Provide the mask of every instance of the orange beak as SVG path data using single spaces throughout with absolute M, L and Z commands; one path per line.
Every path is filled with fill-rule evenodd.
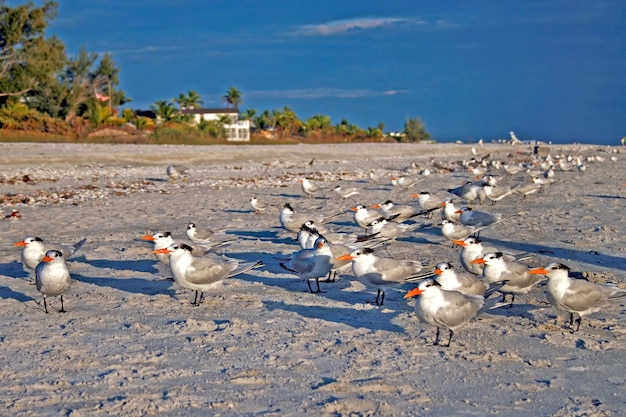
M 353 207 L 351 208 L 349 209 L 356 212 L 358 210 L 357 207 Z
M 53 261 L 53 258 L 50 257 L 46 255 L 46 256 L 43 257 L 41 261 L 46 263 L 49 262 Z
M 441 205 L 443 207 L 444 207 L 448 204 L 446 202 L 442 202 Z
M 425 291 L 418 289 L 420 288 L 415 288 L 407 293 L 403 298 L 409 298 L 417 296 L 424 292 Z
M 168 254 L 172 252 L 167 248 L 160 248 L 162 249 L 157 249 L 152 251 L 152 253 L 163 254 Z
M 550 272 L 544 268 L 536 268 L 528 271 L 530 274 L 541 275 L 546 275 Z
M 462 240 L 453 240 L 452 243 L 458 245 L 463 246 L 467 246 L 467 244 Z
M 25 247 L 26 246 L 26 242 L 24 241 L 18 241 L 20 242 L 15 242 L 14 245 L 15 246 Z
M 473 264 L 484 264 L 487 262 L 482 258 L 478 258 L 473 260 L 470 262 Z
M 380 204 L 375 204 L 369 207 L 372 207 L 370 208 L 378 209 L 380 208 Z
M 142 240 L 150 241 L 154 241 L 156 239 L 153 236 L 149 235 L 144 235 L 146 236 L 142 236 Z
M 409 196 L 413 198 L 419 198 L 420 195 L 416 193 L 411 194 Z
M 436 275 L 440 275 L 442 272 L 443 271 L 439 268 L 437 268 L 434 270 L 434 274 Z
M 340 256 L 336 258 L 336 260 L 345 261 L 353 260 L 355 258 L 350 254 L 347 254 Z

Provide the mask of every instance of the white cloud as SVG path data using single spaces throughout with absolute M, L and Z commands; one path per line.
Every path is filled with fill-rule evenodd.
M 413 24 L 424 24 L 425 22 L 420 20 L 403 18 L 390 18 L 392 17 L 380 18 L 364 17 L 345 20 L 341 20 L 318 24 L 304 25 L 298 27 L 290 34 L 296 36 L 328 36 L 335 35 L 357 30 L 364 30 L 384 27 L 402 23 Z

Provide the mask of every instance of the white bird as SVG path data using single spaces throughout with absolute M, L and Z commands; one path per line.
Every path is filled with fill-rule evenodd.
M 334 258 L 332 252 L 328 243 L 324 237 L 319 237 L 315 243 L 314 248 L 308 249 L 303 249 L 294 253 L 286 263 L 280 263 L 281 267 L 298 275 L 301 279 L 306 281 L 310 292 L 317 293 L 321 292 L 319 285 L 319 278 L 326 276 L 330 272 L 334 262 Z M 315 279 L 317 290 L 315 291 L 311 288 L 310 279 Z
M 486 304 L 484 297 L 476 295 L 469 295 L 456 291 L 445 290 L 434 279 L 424 279 L 417 287 L 406 294 L 404 298 L 419 296 L 415 303 L 415 311 L 417 316 L 420 321 L 437 327 L 436 335 L 434 345 L 439 345 L 440 328 L 445 328 L 449 330 L 449 338 L 448 343 L 444 346 L 450 346 L 451 341 L 455 331 L 467 323 L 479 314 L 492 307 L 495 303 L 492 299 Z
M 231 243 L 238 239 L 235 237 L 222 235 L 218 236 L 216 231 L 210 230 L 209 229 L 199 230 L 195 223 L 188 223 L 186 229 L 186 235 L 191 241 L 207 249 L 218 247 Z
M 396 204 L 391 201 L 393 200 L 386 200 L 385 202 L 371 206 L 371 208 L 380 209 L 385 219 L 392 219 L 397 222 L 401 222 L 410 218 L 418 216 L 418 215 L 427 214 L 426 212 L 418 209 L 409 205 L 403 204 Z
M 350 209 L 354 212 L 354 220 L 357 225 L 367 230 L 371 222 L 381 217 L 384 217 L 382 211 L 376 209 L 368 208 L 363 205 L 358 205 Z
M 271 206 L 259 200 L 257 197 L 254 196 L 250 198 L 250 204 L 256 214 L 260 214 L 265 211 Z
M 175 243 L 166 248 L 154 250 L 153 253 L 162 254 L 166 254 L 170 256 L 170 265 L 175 282 L 181 287 L 195 291 L 195 297 L 192 305 L 197 306 L 201 303 L 205 293 L 203 292 L 222 284 L 223 280 L 242 274 L 254 268 L 265 265 L 261 262 L 240 262 L 233 259 L 213 257 L 197 257 L 192 254 L 193 250 L 191 247 L 183 243 L 179 243 Z
M 495 224 L 500 222 L 504 220 L 501 214 L 493 214 L 481 211 L 474 210 L 470 207 L 464 206 L 459 209 L 459 219 L 460 223 L 466 226 L 486 226 Z M 514 216 L 509 216 L 506 218 L 513 217 Z
M 441 224 L 441 232 L 443 236 L 447 239 L 451 241 L 457 240 L 461 240 L 471 236 L 476 235 L 481 231 L 489 227 L 490 226 L 467 226 L 460 224 L 456 224 L 451 222 L 447 220 L 443 220 Z
M 298 233 L 301 227 L 306 221 L 311 220 L 316 220 L 318 221 L 323 217 L 318 215 L 305 215 L 296 213 L 295 209 L 288 203 L 286 203 L 281 210 L 279 217 L 279 220 L 282 227 L 287 230 L 296 233 Z M 327 229 L 318 224 L 317 227 L 321 234 L 329 231 Z M 320 220 L 323 221 L 324 219 Z
M 502 163 L 502 166 L 505 171 L 507 175 L 514 175 L 522 171 L 525 168 L 520 164 L 513 164 L 513 165 L 506 163 Z
M 530 291 L 535 285 L 544 280 L 543 277 L 535 275 L 529 273 L 530 268 L 523 264 L 513 261 L 506 260 L 502 252 L 488 252 L 481 257 L 470 262 L 477 264 L 484 264 L 483 276 L 489 283 L 504 282 L 504 284 L 498 291 L 504 294 L 501 302 L 505 302 L 506 294 L 512 294 L 510 305 L 511 307 L 516 295 L 523 295 Z
M 61 307 L 60 312 L 67 312 L 64 308 L 63 294 L 70 288 L 72 282 L 68 268 L 65 262 L 64 257 L 61 251 L 52 249 L 47 251 L 41 261 L 37 266 L 35 270 L 35 281 L 37 289 L 43 296 L 45 312 L 48 313 L 47 300 L 47 296 L 60 296 Z
M 530 178 L 529 183 L 521 183 L 513 187 L 512 190 L 515 193 L 523 195 L 523 199 L 526 199 L 527 195 L 542 191 L 545 188 L 553 182 L 542 183 L 541 179 L 537 176 Z
M 171 232 L 158 232 L 152 235 L 146 235 L 142 236 L 142 240 L 151 241 L 153 242 L 153 250 L 163 249 L 168 247 L 174 243 L 174 241 L 171 235 Z M 155 253 L 158 260 L 162 263 L 166 265 L 170 265 L 170 260 L 169 255 L 161 253 Z
M 320 190 L 320 189 L 317 185 L 307 178 L 302 178 L 298 180 L 301 184 L 302 190 L 305 194 L 307 198 L 309 198 L 313 196 L 316 192 Z
M 461 186 L 446 190 L 462 199 L 466 200 L 468 203 L 472 203 L 478 200 L 481 205 L 486 197 L 483 189 L 482 188 L 482 184 L 477 184 L 469 181 Z
M 512 261 L 519 261 L 534 256 L 528 253 L 515 254 L 501 251 L 491 246 L 484 246 L 480 239 L 472 237 L 469 237 L 463 240 L 454 240 L 453 243 L 463 247 L 459 254 L 460 262 L 464 269 L 470 273 L 476 275 L 482 275 L 484 264 L 472 263 L 473 260 L 481 258 L 488 252 L 498 252 L 502 253 L 505 260 Z
M 423 225 L 417 223 L 411 224 L 389 222 L 384 218 L 378 218 L 370 223 L 369 231 L 369 235 L 361 237 L 356 241 L 360 242 L 370 240 L 370 238 L 390 240 L 394 240 L 404 234 L 406 234 L 422 226 Z
M 513 193 L 513 190 L 509 187 L 494 186 L 489 184 L 483 184 L 483 190 L 487 199 L 491 201 L 493 205 L 502 200 Z
M 459 208 L 457 208 L 451 200 L 446 200 L 442 203 L 443 209 L 441 215 L 443 220 L 447 220 L 453 223 L 459 223 L 460 212 L 458 213 Z
M 409 188 L 416 184 L 420 182 L 424 179 L 424 177 L 418 178 L 416 178 L 418 179 L 401 176 L 393 176 L 391 179 L 392 185 L 401 188 Z
M 180 165 L 168 165 L 166 168 L 166 173 L 171 181 L 175 181 L 176 180 L 181 179 L 185 181 L 187 180 L 187 172 L 188 168 L 184 166 Z
M 376 305 L 383 305 L 385 296 L 385 289 L 396 287 L 405 283 L 431 274 L 425 274 L 421 273 L 424 267 L 420 262 L 409 260 L 398 260 L 391 258 L 385 258 L 376 256 L 371 248 L 363 248 L 355 250 L 349 254 L 339 257 L 339 261 L 351 260 L 353 273 L 356 279 L 368 288 L 377 288 Z
M 47 251 L 54 249 L 62 253 L 64 259 L 68 259 L 78 250 L 83 246 L 87 239 L 84 239 L 72 245 L 68 244 L 45 244 L 41 238 L 34 236 L 29 236 L 21 241 L 15 242 L 14 246 L 23 247 L 21 258 L 22 263 L 25 269 L 30 270 L 34 270 L 45 256 Z
M 348 198 L 352 196 L 360 194 L 358 189 L 354 187 L 346 188 L 342 188 L 342 187 L 338 185 L 333 189 L 336 194 L 337 194 L 343 198 Z
M 570 326 L 573 331 L 578 331 L 581 323 L 582 317 L 598 311 L 603 308 L 612 304 L 618 304 L 626 302 L 626 291 L 619 289 L 615 284 L 597 284 L 581 279 L 576 279 L 569 277 L 569 268 L 564 265 L 556 263 L 552 263 L 543 268 L 530 269 L 529 273 L 544 275 L 548 277 L 548 286 L 547 299 L 556 308 L 570 313 Z M 574 314 L 578 314 L 576 330 L 573 330 Z
M 473 275 L 466 273 L 456 271 L 450 263 L 446 262 L 439 262 L 436 266 L 434 271 L 435 279 L 440 285 L 442 289 L 452 291 L 457 291 L 464 294 L 473 295 L 486 296 L 486 292 L 489 288 L 489 284 L 484 280 L 480 279 Z M 499 288 L 499 286 L 495 286 L 495 288 Z
M 430 218 L 435 210 L 440 210 L 444 207 L 443 201 L 438 197 L 433 195 L 428 192 L 423 191 L 418 194 L 411 194 L 410 196 L 418 199 L 418 203 L 423 210 L 429 211 L 428 217 Z

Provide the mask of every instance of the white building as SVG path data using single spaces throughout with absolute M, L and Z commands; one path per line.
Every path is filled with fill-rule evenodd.
M 218 121 L 225 116 L 230 120 L 230 123 L 223 126 L 226 132 L 226 137 L 228 141 L 235 141 L 250 142 L 250 120 L 239 120 L 239 113 L 238 109 L 232 108 L 200 108 L 198 109 L 182 109 L 180 113 L 192 115 L 195 123 L 199 123 L 201 120 L 214 121 Z

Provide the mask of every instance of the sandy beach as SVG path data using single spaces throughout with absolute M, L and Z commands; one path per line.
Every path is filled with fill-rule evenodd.
M 413 308 L 415 300 L 402 298 L 416 284 L 406 284 L 387 291 L 383 307 L 372 303 L 377 293 L 356 281 L 348 268 L 333 283 L 319 282 L 323 293 L 309 293 L 306 283 L 279 266 L 280 261 L 300 249 L 294 235 L 279 226 L 279 209 L 286 203 L 313 217 L 342 213 L 324 224 L 335 231 L 361 233 L 349 209 L 357 204 L 372 205 L 386 200 L 418 206 L 411 193 L 427 191 L 444 199 L 454 197 L 445 190 L 476 179 L 459 162 L 490 153 L 490 161 L 529 162 L 534 148 L 528 145 L 391 144 L 184 146 L 1 143 L 0 154 L 0 214 L 19 210 L 21 219 L 0 219 L 0 348 L 0 404 L 9 416 L 136 416 L 157 415 L 180 416 L 412 416 L 495 415 L 518 416 L 619 416 L 626 410 L 626 306 L 614 305 L 583 319 L 579 332 L 572 333 L 564 324 L 569 315 L 548 303 L 544 284 L 519 297 L 511 308 L 492 309 L 456 332 L 450 347 L 433 346 L 436 328 L 418 321 Z M 555 261 L 569 266 L 575 276 L 626 288 L 626 155 L 620 148 L 585 145 L 553 145 L 549 147 L 551 157 L 581 156 L 586 170 L 555 171 L 554 182 L 541 193 L 509 196 L 493 206 L 486 203 L 475 209 L 514 217 L 481 232 L 481 239 L 501 250 L 534 255 L 523 263 L 536 268 Z M 223 286 L 207 293 L 201 306 L 191 306 L 194 293 L 173 283 L 169 269 L 158 263 L 143 235 L 170 231 L 175 239 L 186 240 L 185 227 L 191 222 L 237 239 L 216 252 L 241 261 L 261 261 L 266 265 L 225 281 Z M 45 314 L 42 297 L 20 262 L 20 248 L 12 245 L 30 235 L 51 243 L 88 241 L 68 262 L 74 283 L 65 296 L 66 313 L 59 313 L 59 299 L 50 298 L 50 314 Z M 419 228 L 376 250 L 382 256 L 419 261 L 429 266 L 447 260 L 459 269 L 459 250 L 441 235 L 439 214 L 430 219 L 418 217 Z M 393 187 L 390 178 L 396 174 L 417 177 L 425 167 L 433 173 L 411 188 Z M 305 198 L 297 179 L 309 177 L 323 189 L 311 198 Z M 524 172 L 510 176 L 492 168 L 500 184 L 513 185 L 529 180 Z M 173 181 L 165 175 L 167 164 L 186 165 L 189 177 Z M 359 188 L 360 193 L 344 200 L 331 190 L 337 185 Z M 253 195 L 272 207 L 257 215 L 248 202 Z M 435 172 L 433 162 L 455 169 Z M 380 177 L 379 183 L 369 179 L 370 170 Z

